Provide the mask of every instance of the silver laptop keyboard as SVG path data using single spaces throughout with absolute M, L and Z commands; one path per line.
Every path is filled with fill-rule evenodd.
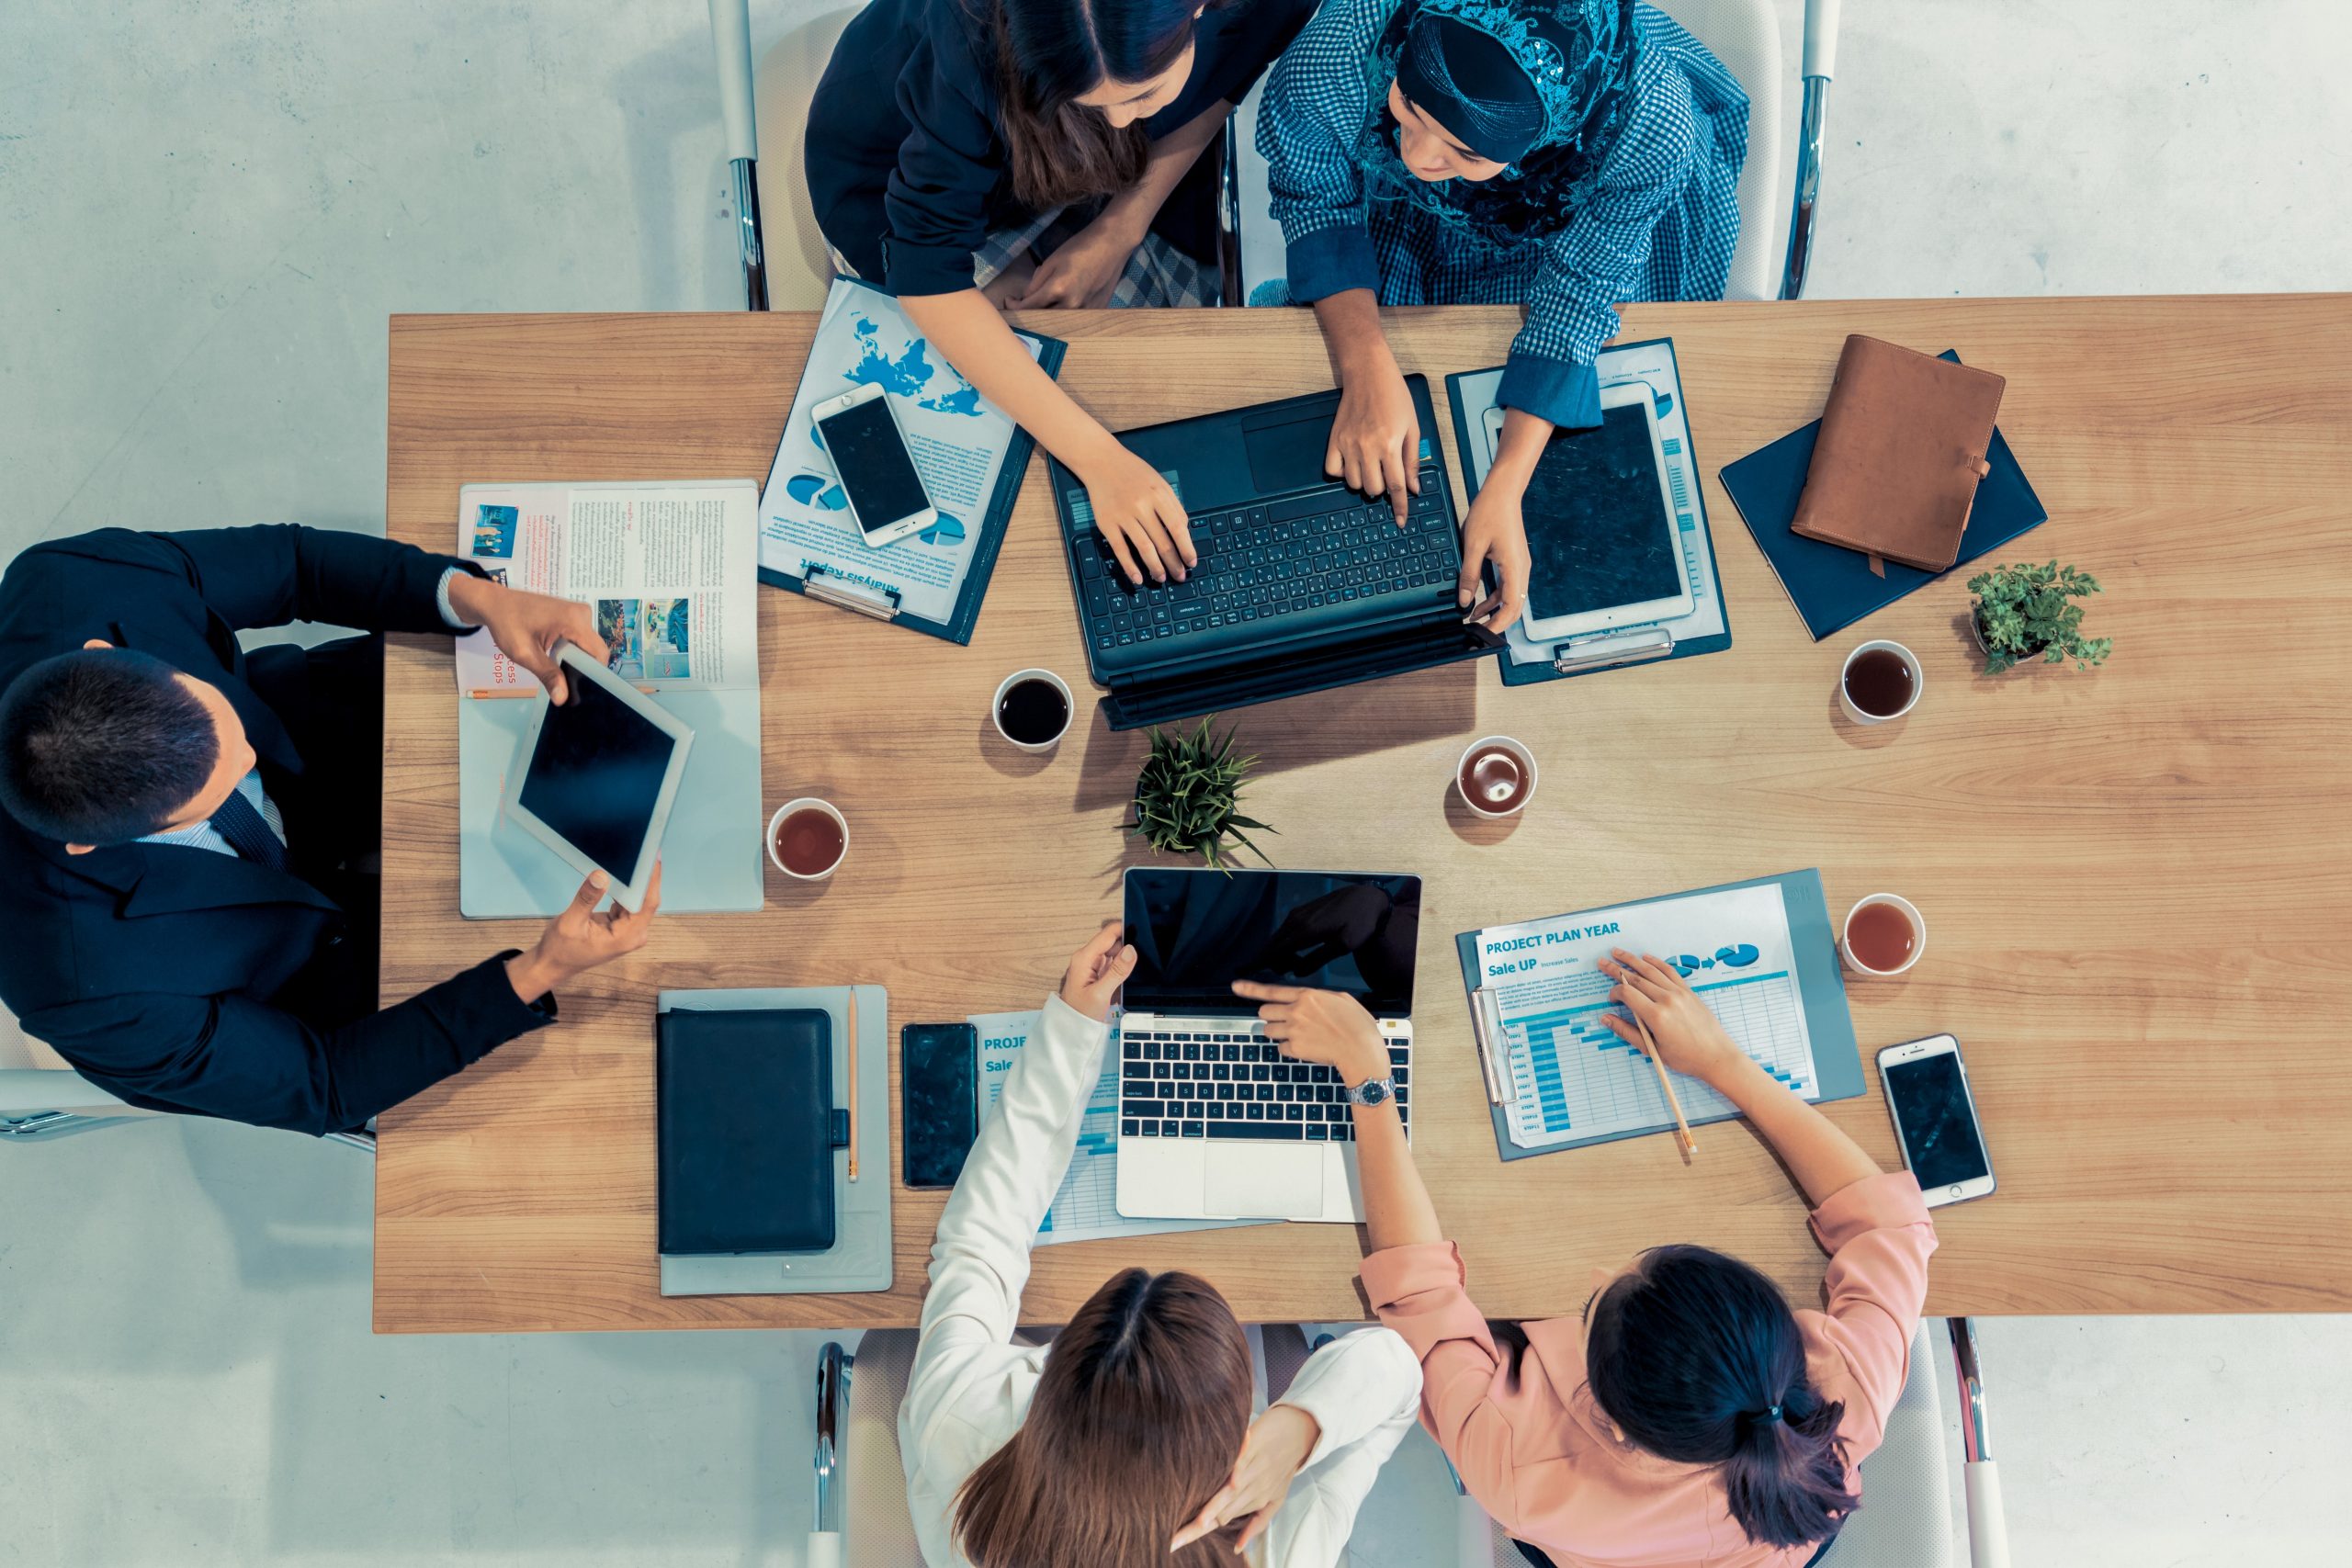
M 1335 1069 L 1287 1058 L 1260 1032 L 1150 1031 L 1123 1032 L 1120 1036 L 1121 1069 L 1120 1134 L 1128 1137 L 1193 1137 L 1345 1143 L 1353 1140 L 1352 1113 Z M 1409 1046 L 1392 1039 L 1388 1047 L 1399 1115 L 1410 1134 Z

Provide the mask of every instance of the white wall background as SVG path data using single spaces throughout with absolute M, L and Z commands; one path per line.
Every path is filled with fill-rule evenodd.
M 107 524 L 158 528 L 277 520 L 381 529 L 386 316 L 395 310 L 733 310 L 740 302 L 703 6 L 696 0 L 7 0 L 0 8 L 0 551 Z M 0 1154 L 0 1563 L 181 1565 L 382 1562 L 754 1564 L 793 1562 L 806 1515 L 810 1334 L 372 1339 L 368 1330 L 369 1170 L 347 1151 L 219 1124 L 164 1122 Z M 1814 297 L 2352 288 L 2352 8 L 2335 0 L 1854 0 L 1835 91 Z M 2344 1560 L 2333 1507 L 2352 1459 L 2352 1321 L 1997 1320 L 1984 1325 L 2019 1563 L 2196 1565 Z M 1387 1488 L 1360 1556 L 1381 1568 L 1429 1563 L 1442 1539 L 1423 1466 Z M 824 0 L 753 5 L 759 48 Z M 1776 0 L 1793 71 L 1801 0 Z

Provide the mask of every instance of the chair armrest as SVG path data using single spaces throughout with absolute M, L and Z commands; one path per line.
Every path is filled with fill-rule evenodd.
M 751 51 L 748 0 L 708 0 L 721 110 L 729 160 L 757 158 L 758 152 L 753 107 L 753 73 Z
M 813 1464 L 815 1531 L 839 1538 L 842 1532 L 846 1478 L 844 1461 L 851 1382 L 855 1362 L 838 1342 L 827 1342 L 820 1351 L 816 1373 L 815 1450 Z
M 1963 1317 L 1947 1319 L 1962 1404 L 1961 1419 L 1964 1461 L 1963 1476 L 1972 1568 L 2009 1568 L 2008 1542 L 1997 1466 L 1991 1453 L 1989 1421 L 1973 1320 Z
M 1826 80 L 1833 77 L 1840 18 L 1841 0 L 1805 0 L 1801 76 L 1808 79 L 1817 77 Z

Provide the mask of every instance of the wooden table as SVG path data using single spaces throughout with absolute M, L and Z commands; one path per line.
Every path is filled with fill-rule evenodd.
M 1243 742 L 1263 759 L 1249 800 L 1284 864 L 1411 870 L 1427 879 L 1418 999 L 1418 1153 L 1484 1308 L 1499 1316 L 1573 1312 L 1594 1266 L 1672 1239 L 1736 1250 L 1809 1297 L 1824 1269 L 1791 1182 L 1743 1122 L 1705 1129 L 1693 1169 L 1658 1135 L 1505 1166 L 1497 1159 L 1452 954 L 1455 931 L 1806 866 L 1821 867 L 1834 918 L 1864 892 L 1899 889 L 1923 909 L 1930 935 L 1913 975 L 1850 988 L 1862 1050 L 1950 1029 L 1966 1047 L 2002 1186 L 1994 1200 L 1942 1211 L 1928 1308 L 1945 1314 L 2311 1310 L 2352 1308 L 2352 890 L 2345 782 L 2352 729 L 2352 297 L 1672 304 L 1629 309 L 1626 336 L 1675 338 L 1736 640 L 1730 652 L 1507 692 L 1486 661 L 1242 711 Z M 853 819 L 854 853 L 830 884 L 770 883 L 761 914 L 664 917 L 644 953 L 564 988 L 561 1018 L 381 1121 L 374 1325 L 387 1332 L 905 1324 L 915 1320 L 939 1196 L 899 1191 L 892 1293 L 663 1300 L 657 1294 L 651 1006 L 656 987 L 884 983 L 899 1025 L 1036 1005 L 1141 856 L 1119 827 L 1145 738 L 1083 724 L 1043 761 L 993 739 L 986 705 L 1001 675 L 1025 664 L 1086 670 L 1048 503 L 1034 468 L 970 648 L 907 634 L 780 592 L 761 594 L 766 795 L 825 795 Z M 1821 645 L 1811 643 L 1713 474 L 1819 413 L 1842 336 L 1856 330 L 1962 356 L 2009 378 L 2000 423 L 2052 515 L 2011 558 L 2077 561 L 2107 584 L 2087 622 L 2117 645 L 2106 670 L 1976 674 L 1960 581 L 1939 583 Z M 763 476 L 797 378 L 812 316 L 395 317 L 390 327 L 388 517 L 392 536 L 446 551 L 464 481 Z M 537 930 L 458 919 L 450 657 L 446 638 L 396 637 L 388 664 L 383 994 L 401 998 Z M 1330 370 L 1306 311 L 1066 313 L 1037 323 L 1071 340 L 1062 384 L 1114 429 L 1328 387 Z M 1063 1317 L 1115 1267 L 1139 1262 L 1209 1275 L 1250 1319 L 1357 1317 L 1356 1229 L 1281 1226 L 1041 1249 L 1025 1302 L 1035 1321 Z M 1902 638 L 1925 660 L 1925 697 L 1906 721 L 1863 731 L 1837 715 L 1834 676 L 1862 635 Z M 1544 783 L 1523 820 L 1471 821 L 1447 788 L 1465 740 L 1501 729 L 1533 746 Z M 1516 311 L 1393 311 L 1388 328 L 1402 364 L 1430 377 L 1501 361 Z M 1895 1145 L 1876 1090 L 1827 1111 L 1890 1167 Z

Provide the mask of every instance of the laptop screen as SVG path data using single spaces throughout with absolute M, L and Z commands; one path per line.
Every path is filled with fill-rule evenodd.
M 1236 978 L 1337 990 L 1351 995 L 1376 1017 L 1403 1018 L 1410 1010 L 1420 897 L 1418 876 L 1295 872 L 1135 869 L 1125 878 L 1125 923 L 1139 959 L 1123 991 L 1126 1009 L 1148 1012 L 1230 1014 L 1254 1012 L 1256 1006 L 1229 988 Z

